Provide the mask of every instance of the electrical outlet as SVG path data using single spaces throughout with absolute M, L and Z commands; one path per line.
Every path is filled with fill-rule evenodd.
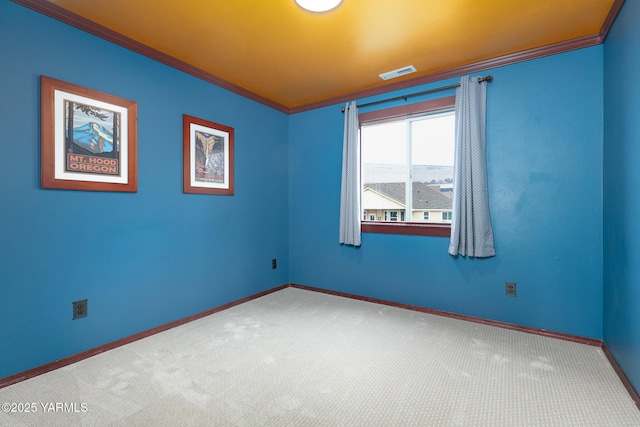
M 85 300 L 81 300 L 73 302 L 73 318 L 74 320 L 80 318 L 87 317 L 88 313 L 88 299 L 83 299 Z
M 516 297 L 516 287 L 517 283 L 515 282 L 505 282 L 505 295 L 507 296 Z
M 273 258 L 275 259 L 272 259 L 272 269 L 276 269 L 277 267 L 277 259 Z

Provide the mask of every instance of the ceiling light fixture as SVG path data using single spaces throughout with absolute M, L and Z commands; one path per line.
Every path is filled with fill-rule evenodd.
M 335 8 L 343 1 L 341 0 L 294 0 L 302 8 L 312 12 L 325 12 Z

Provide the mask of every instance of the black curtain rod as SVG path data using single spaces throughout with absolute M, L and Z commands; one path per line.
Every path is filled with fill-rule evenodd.
M 435 88 L 419 92 L 395 97 L 367 103 L 361 105 L 357 105 L 358 108 L 361 108 L 384 103 L 400 100 L 406 101 L 408 98 L 442 91 L 456 88 L 460 86 L 460 83 L 437 88 Z M 488 76 L 483 77 L 478 80 L 478 83 L 485 82 L 490 82 L 494 79 L 491 75 L 486 75 Z M 342 107 L 342 112 L 344 113 L 346 107 Z

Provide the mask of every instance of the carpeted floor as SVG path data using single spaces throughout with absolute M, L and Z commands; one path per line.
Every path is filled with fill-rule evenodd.
M 640 413 L 600 348 L 294 288 L 288 288 L 0 390 L 0 402 L 34 405 L 29 413 L 0 412 L 0 426 L 84 426 L 99 425 L 132 426 L 565 426 L 640 426 Z

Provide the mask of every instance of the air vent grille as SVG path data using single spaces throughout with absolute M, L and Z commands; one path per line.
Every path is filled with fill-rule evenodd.
M 404 67 L 388 72 L 379 75 L 383 80 L 387 80 L 399 77 L 404 75 L 409 74 L 416 72 L 416 68 L 412 65 L 408 66 Z

